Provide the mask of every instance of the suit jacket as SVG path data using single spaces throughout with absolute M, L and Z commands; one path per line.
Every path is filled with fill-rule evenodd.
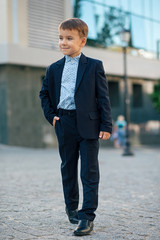
M 95 59 L 89 58 L 82 54 L 81 55 L 78 68 L 75 91 L 75 100 L 77 120 L 77 125 L 79 133 L 83 139 L 96 139 L 99 135 L 99 131 L 105 131 L 111 133 L 112 129 L 111 110 L 109 97 L 108 86 L 102 63 L 101 61 Z M 50 65 L 47 69 L 45 79 L 44 77 L 42 88 L 40 92 L 41 104 L 45 116 L 49 123 L 53 125 L 53 118 L 58 114 L 57 106 L 59 102 L 60 98 L 61 80 L 65 61 L 65 57 Z

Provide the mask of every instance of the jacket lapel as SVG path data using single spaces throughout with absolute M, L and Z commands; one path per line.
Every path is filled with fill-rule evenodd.
M 57 92 L 56 96 L 57 104 L 59 103 L 60 97 L 61 83 L 63 68 L 64 68 L 65 58 L 63 58 L 55 64 L 57 64 L 56 73 L 55 71 L 56 86 L 56 92 Z
M 80 58 L 79 63 L 77 74 L 77 78 L 76 82 L 75 93 L 78 89 L 80 84 L 85 70 L 87 65 L 87 59 L 83 53 Z

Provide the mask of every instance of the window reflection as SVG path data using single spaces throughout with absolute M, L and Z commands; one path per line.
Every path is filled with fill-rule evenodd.
M 113 45 L 118 45 L 120 44 L 119 40 L 117 36 L 117 32 L 123 27 L 128 29 L 131 31 L 132 37 L 131 35 L 132 40 L 130 44 L 135 48 L 139 48 L 156 53 L 156 44 L 157 40 L 160 40 L 160 16 L 159 12 L 160 6 L 160 0 L 95 0 L 97 1 L 89 0 L 79 0 L 79 10 L 80 18 L 87 22 L 89 29 L 89 39 L 88 44 L 94 46 L 107 47 Z M 78 1 L 74 1 L 74 3 Z

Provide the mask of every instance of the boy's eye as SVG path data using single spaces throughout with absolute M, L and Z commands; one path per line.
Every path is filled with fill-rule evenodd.
M 62 40 L 64 38 L 60 37 L 59 36 L 59 40 Z
M 72 40 L 72 37 L 68 37 L 68 40 Z

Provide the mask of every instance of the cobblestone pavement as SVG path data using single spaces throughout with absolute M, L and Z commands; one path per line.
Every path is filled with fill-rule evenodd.
M 80 237 L 72 236 L 75 225 L 70 224 L 65 213 L 62 190 L 60 171 L 60 160 L 57 149 L 41 150 L 11 147 L 0 145 L 0 239 L 3 240 L 63 240 L 75 240 Z M 129 157 L 123 157 L 120 150 L 102 148 L 99 155 L 101 176 L 99 196 L 99 207 L 96 213 L 95 226 L 93 235 L 79 238 L 85 240 L 89 239 L 98 240 L 160 240 L 160 150 L 157 148 L 134 148 L 135 156 Z

